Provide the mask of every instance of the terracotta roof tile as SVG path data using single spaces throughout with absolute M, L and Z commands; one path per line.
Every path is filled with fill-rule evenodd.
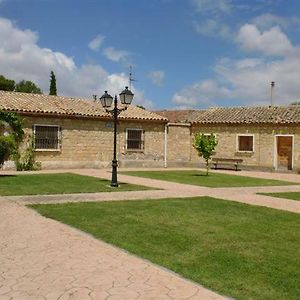
M 154 111 L 155 113 L 167 118 L 171 123 L 191 123 L 195 121 L 201 114 L 201 113 L 205 113 L 205 110 L 163 110 L 161 111 Z
M 290 105 L 288 106 L 275 106 L 253 107 L 216 108 L 210 108 L 204 112 L 206 113 L 200 112 L 193 122 L 193 123 L 202 124 L 256 124 L 260 123 L 267 124 L 285 124 L 300 123 L 300 105 Z
M 41 94 L 35 94 L 11 92 L 0 91 L 0 110 L 10 111 L 22 113 L 29 113 L 61 115 L 67 116 L 88 117 L 104 117 L 111 117 L 103 108 L 100 101 L 87 99 L 45 95 Z M 168 119 L 159 115 L 137 107 L 133 105 L 130 105 L 127 110 L 122 112 L 119 117 L 121 119 L 144 120 L 150 120 L 166 122 Z

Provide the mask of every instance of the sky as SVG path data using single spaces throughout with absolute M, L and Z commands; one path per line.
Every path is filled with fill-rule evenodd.
M 219 106 L 235 106 L 270 105 L 270 82 L 275 81 L 275 90 L 274 103 L 278 105 L 288 104 L 300 98 L 300 0 L 0 0 L 0 74 L 17 81 L 24 79 L 33 81 L 39 85 L 44 93 L 49 93 L 49 79 L 51 69 L 56 74 L 58 94 L 64 96 L 91 98 L 95 95 L 101 96 L 106 89 L 112 96 L 121 92 L 128 83 L 130 65 L 133 75 L 132 90 L 135 94 L 133 102 L 152 110 L 169 109 L 198 109 Z

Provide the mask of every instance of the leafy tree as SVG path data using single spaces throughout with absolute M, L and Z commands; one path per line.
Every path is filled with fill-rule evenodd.
M 27 81 L 23 80 L 16 84 L 15 89 L 16 92 L 31 93 L 38 94 L 42 94 L 42 92 L 40 88 L 34 83 L 30 81 Z
M 16 81 L 12 80 L 6 78 L 2 75 L 0 75 L 0 90 L 7 91 L 14 91 L 15 87 L 15 82 Z
M 56 97 L 57 93 L 56 82 L 56 77 L 53 71 L 51 71 L 50 76 L 50 88 L 49 95 L 55 95 Z
M 206 162 L 206 175 L 208 175 L 209 167 L 209 161 L 218 143 L 214 134 L 212 134 L 212 132 L 210 136 L 204 135 L 205 134 L 199 132 L 195 134 L 193 146 L 197 151 L 199 156 L 204 158 Z
M 0 135 L 0 166 L 2 166 L 5 161 L 10 157 L 10 155 L 17 151 L 18 146 L 21 141 L 22 141 L 24 134 L 24 132 L 22 128 L 22 120 L 15 114 L 7 112 L 0 111 L 0 124 L 3 128 L 7 124 L 9 125 L 11 133 L 10 131 L 9 133 Z
M 300 101 L 298 100 L 296 101 L 291 103 L 291 105 L 300 105 Z

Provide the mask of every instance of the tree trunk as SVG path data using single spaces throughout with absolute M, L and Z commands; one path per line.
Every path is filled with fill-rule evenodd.
M 206 161 L 206 176 L 208 176 L 209 168 L 209 163 L 207 159 Z

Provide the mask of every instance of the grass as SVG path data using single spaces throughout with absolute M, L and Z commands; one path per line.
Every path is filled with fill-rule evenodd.
M 253 206 L 206 197 L 199 198 L 111 202 L 34 205 L 29 205 L 45 216 L 55 219 L 89 233 L 96 237 L 172 270 L 180 274 L 220 293 L 239 299 L 300 299 L 300 228 L 299 215 L 273 209 Z
M 236 187 L 259 186 L 269 186 L 290 185 L 297 184 L 291 182 L 275 180 L 255 178 L 242 176 L 217 173 L 213 172 L 206 176 L 204 172 L 193 170 L 186 170 L 182 171 L 130 171 L 122 172 L 120 173 L 133 176 L 144 177 L 154 179 L 169 181 L 186 184 L 190 184 L 194 185 L 210 187 Z
M 11 175 L 7 176 L 5 175 L 0 176 L 0 195 L 6 196 L 15 195 L 31 195 L 40 194 L 38 195 L 57 194 L 82 193 L 105 192 L 123 191 L 142 190 L 150 189 L 148 187 L 133 185 L 121 182 L 119 188 L 110 188 L 110 181 L 93 177 L 67 173 L 58 173 L 56 174 L 41 174 L 19 175 Z
M 279 193 L 259 193 L 260 195 L 264 195 L 280 198 L 288 199 L 292 200 L 296 200 L 300 201 L 300 192 L 283 192 Z

